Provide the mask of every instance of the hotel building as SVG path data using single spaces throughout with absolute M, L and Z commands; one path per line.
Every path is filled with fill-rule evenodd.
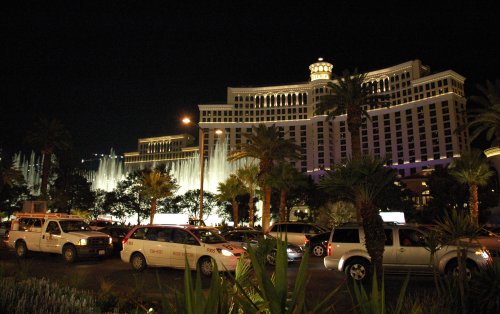
M 458 134 L 454 132 L 458 125 L 465 123 L 466 99 L 464 95 L 464 77 L 452 70 L 434 73 L 418 59 L 367 73 L 365 83 L 372 93 L 387 96 L 391 102 L 389 107 L 366 106 L 371 119 L 364 119 L 361 129 L 361 143 L 362 152 L 377 156 L 386 157 L 389 165 L 398 170 L 402 177 L 413 175 L 424 169 L 430 169 L 450 163 L 453 157 L 459 156 L 461 151 L 466 149 L 467 133 L 463 132 Z M 311 80 L 301 83 L 275 86 L 253 87 L 227 87 L 227 103 L 199 105 L 200 116 L 199 125 L 205 132 L 205 157 L 213 149 L 218 138 L 214 131 L 219 129 L 225 132 L 227 142 L 232 150 L 245 139 L 244 134 L 252 131 L 252 127 L 260 124 L 275 125 L 281 129 L 284 138 L 293 141 L 302 148 L 301 159 L 295 162 L 297 169 L 310 174 L 318 174 L 350 155 L 351 147 L 350 138 L 346 123 L 346 114 L 338 116 L 328 122 L 325 115 L 315 113 L 322 96 L 333 93 L 327 84 L 336 81 L 332 76 L 333 65 L 320 59 L 309 67 Z
M 177 135 L 165 136 L 138 139 L 138 152 L 129 152 L 124 154 L 125 162 L 125 169 L 129 171 L 153 166 L 157 164 L 162 164 L 177 160 L 192 158 L 196 157 L 199 151 L 199 147 L 190 147 L 194 140 L 194 136 L 187 134 L 181 134 Z

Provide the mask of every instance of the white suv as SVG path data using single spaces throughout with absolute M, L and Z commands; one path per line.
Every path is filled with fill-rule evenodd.
M 184 269 L 186 256 L 191 269 L 195 270 L 198 264 L 203 275 L 210 276 L 212 272 L 212 262 L 215 261 L 219 271 L 234 271 L 239 258 L 245 251 L 242 249 L 231 246 L 224 238 L 219 235 L 219 231 L 215 228 L 191 226 L 192 225 L 146 225 L 144 226 L 137 226 L 132 229 L 123 240 L 123 248 L 121 252 L 121 258 L 123 262 L 130 263 L 135 270 L 142 271 L 146 266 L 179 268 Z
M 403 225 L 386 225 L 384 229 L 386 237 L 383 260 L 384 272 L 432 272 L 430 252 L 424 245 L 424 235 L 426 231 L 415 226 Z M 368 274 L 370 267 L 370 257 L 365 246 L 365 237 L 363 227 L 354 225 L 335 228 L 331 231 L 327 249 L 327 255 L 324 259 L 324 264 L 327 269 L 334 269 L 344 272 L 355 280 L 363 280 Z M 436 269 L 441 273 L 452 273 L 457 271 L 457 246 L 442 246 L 436 253 L 434 259 Z M 472 271 L 485 266 L 492 261 L 488 251 L 483 250 L 479 247 L 471 246 L 467 252 L 467 275 L 471 275 Z

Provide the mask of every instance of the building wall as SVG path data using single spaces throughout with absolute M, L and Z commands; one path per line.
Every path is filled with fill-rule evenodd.
M 465 112 L 464 77 L 451 70 L 430 74 L 430 68 L 422 64 L 420 60 L 413 60 L 395 66 L 366 73 L 366 84 L 371 88 L 372 93 L 389 96 L 390 107 L 377 108 L 373 107 L 367 108 L 371 119 L 364 119 L 361 131 L 361 146 L 363 152 L 388 158 L 388 164 L 395 168 L 404 176 L 412 175 L 424 169 L 447 164 L 466 147 L 466 132 L 459 134 L 454 133 L 457 126 L 465 122 Z M 319 62 L 311 65 L 311 81 L 302 83 L 287 85 L 256 87 L 227 88 L 227 103 L 214 105 L 200 104 L 200 127 L 205 130 L 205 149 L 207 153 L 212 150 L 217 139 L 215 129 L 223 130 L 231 150 L 244 140 L 244 134 L 252 131 L 252 127 L 262 123 L 279 127 L 283 132 L 283 137 L 291 140 L 303 148 L 302 158 L 294 164 L 301 172 L 318 173 L 331 168 L 334 164 L 349 156 L 351 151 L 351 145 L 346 123 L 346 115 L 337 116 L 333 121 L 326 120 L 326 115 L 319 115 L 315 113 L 322 96 L 332 93 L 328 85 L 331 81 L 331 63 Z M 318 65 L 321 65 L 321 75 L 318 75 Z

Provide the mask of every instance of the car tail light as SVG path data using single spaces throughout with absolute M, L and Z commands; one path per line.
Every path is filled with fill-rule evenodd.
M 133 233 L 134 231 L 135 233 L 136 228 L 133 228 L 133 229 L 129 231 L 123 239 L 122 241 L 122 245 L 125 245 L 128 240 Z
M 327 252 L 328 256 L 331 256 L 332 250 L 332 245 L 330 242 L 328 245 Z

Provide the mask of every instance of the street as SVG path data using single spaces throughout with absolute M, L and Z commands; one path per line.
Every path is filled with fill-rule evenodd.
M 158 284 L 158 279 L 164 291 L 174 288 L 183 289 L 184 270 L 164 268 L 148 268 L 140 273 L 133 270 L 117 256 L 101 259 L 94 259 L 80 260 L 73 264 L 67 264 L 60 255 L 36 253 L 31 253 L 26 259 L 20 260 L 16 257 L 15 252 L 2 247 L 0 251 L 0 270 L 5 276 L 14 275 L 22 278 L 31 277 L 46 278 L 81 289 L 93 291 L 97 293 L 104 289 L 109 289 L 127 298 L 158 297 L 162 294 Z M 325 270 L 323 263 L 323 258 L 311 257 L 309 261 L 309 273 L 310 277 L 306 297 L 314 305 L 339 286 L 343 286 L 333 298 L 331 303 L 337 308 L 349 309 L 352 305 L 351 297 L 347 285 L 347 278 L 342 272 Z M 386 294 L 390 299 L 397 298 L 405 276 L 387 275 L 385 278 Z M 413 277 L 410 282 L 409 293 L 417 290 L 433 289 L 432 277 L 428 276 Z M 299 263 L 290 263 L 288 268 L 289 290 L 293 292 L 293 284 L 299 268 Z M 204 288 L 208 287 L 210 281 L 205 278 L 203 282 Z M 271 274 L 274 269 L 268 265 L 268 269 Z

